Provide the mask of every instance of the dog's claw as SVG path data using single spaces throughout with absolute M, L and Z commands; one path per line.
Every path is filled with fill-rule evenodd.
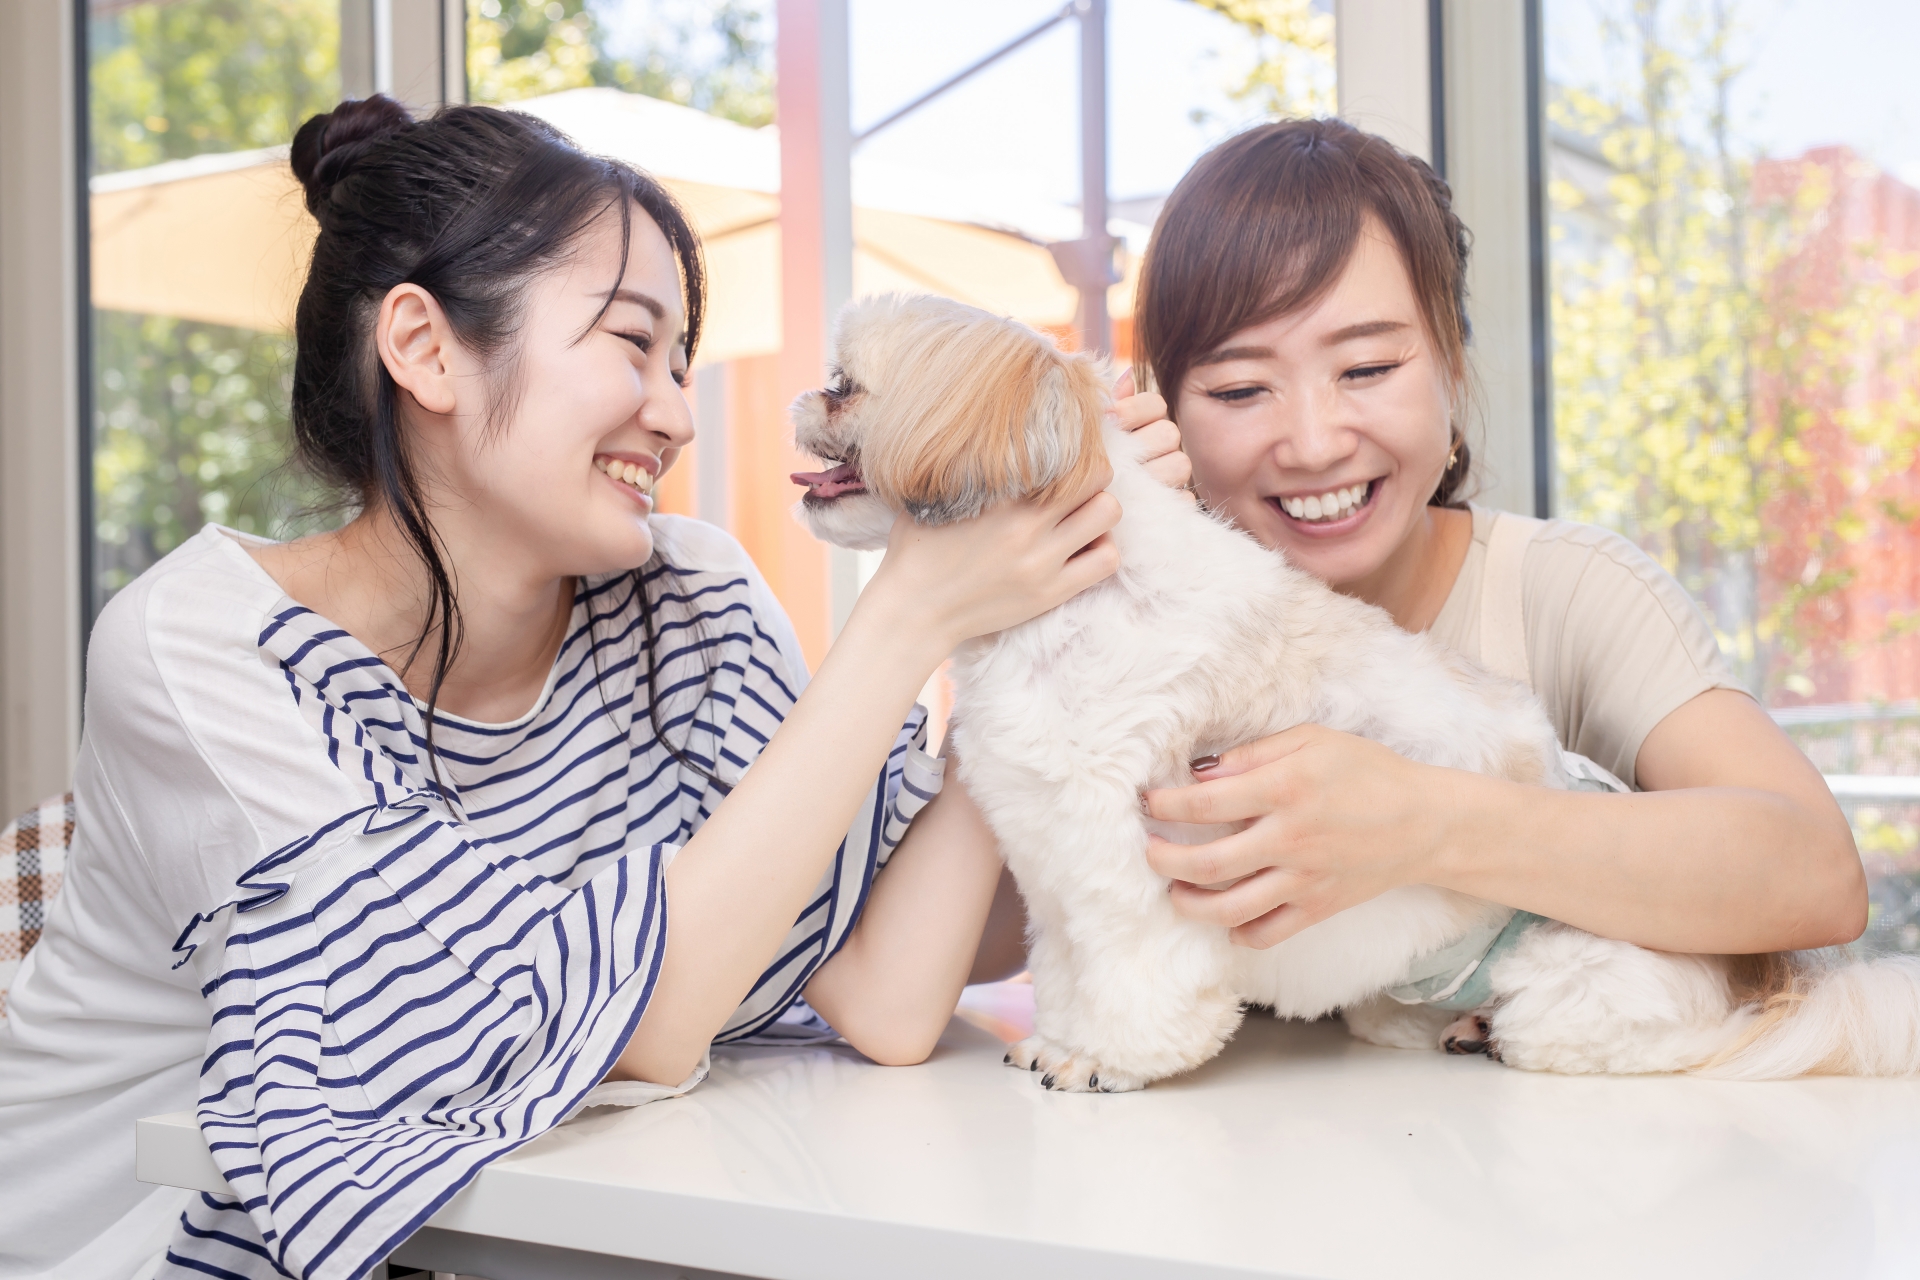
M 1055 1076 L 1050 1073 L 1042 1076 L 1042 1086 L 1050 1090 L 1053 1089 L 1055 1084 Z
M 1099 1075 L 1096 1073 L 1090 1075 L 1087 1086 L 1091 1089 L 1098 1089 L 1099 1085 Z

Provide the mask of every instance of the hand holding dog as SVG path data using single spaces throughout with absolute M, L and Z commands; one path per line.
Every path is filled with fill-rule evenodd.
M 1121 430 L 1131 433 L 1144 449 L 1142 460 L 1149 475 L 1168 487 L 1179 490 L 1190 490 L 1193 476 L 1191 461 L 1182 450 L 1182 441 L 1178 427 L 1168 419 L 1166 401 L 1155 392 L 1136 393 L 1132 371 L 1121 375 L 1113 390 L 1112 414 Z
M 962 641 L 1014 626 L 1055 607 L 1115 573 L 1119 555 L 1110 533 L 1121 517 L 1120 504 L 1105 488 L 1112 476 L 1104 466 L 1088 485 L 1047 502 L 1027 501 L 1003 503 L 974 518 L 939 526 L 921 525 L 904 513 L 894 521 L 884 562 L 860 602 L 870 609 L 890 609 L 903 634 L 922 633 L 941 659 Z
M 1162 820 L 1198 824 L 1241 823 L 1239 832 L 1201 845 L 1182 845 L 1151 836 L 1147 859 L 1156 872 L 1174 879 L 1170 888 L 1176 912 L 1192 920 L 1228 927 L 1233 943 L 1262 950 L 1318 922 L 1400 885 L 1427 882 L 1423 870 L 1440 847 L 1447 798 L 1435 793 L 1455 772 L 1416 763 L 1369 739 L 1307 724 L 1229 751 L 1214 766 L 1196 769 L 1196 784 L 1146 792 L 1148 813 Z M 1204 888 L 1232 881 L 1225 889 Z

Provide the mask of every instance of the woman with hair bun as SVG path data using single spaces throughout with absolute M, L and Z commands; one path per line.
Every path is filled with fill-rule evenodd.
M 1655 949 L 1737 954 L 1818 947 L 1858 937 L 1866 922 L 1865 878 L 1847 824 L 1819 774 L 1733 677 L 1705 621 L 1677 583 L 1631 543 L 1610 532 L 1562 520 L 1529 521 L 1470 506 L 1466 269 L 1469 241 L 1444 184 L 1424 163 L 1339 120 L 1273 123 L 1236 136 L 1199 160 L 1165 203 L 1143 265 L 1136 310 L 1139 357 L 1170 404 L 1202 499 L 1298 566 L 1497 672 L 1532 684 L 1589 791 L 1557 792 L 1410 762 L 1365 739 L 1305 726 L 1196 764 L 1197 784 L 1149 795 L 1150 812 L 1166 820 L 1244 823 L 1237 835 L 1193 847 L 1156 842 L 1149 854 L 1188 917 L 1229 926 L 1240 944 L 1263 948 L 1399 884 L 1437 884 Z M 1450 1012 L 1393 1013 L 1411 1042 L 1431 1043 Z
M 957 642 L 1031 618 L 1113 572 L 1116 502 L 1092 489 L 935 530 L 904 525 L 820 670 L 809 679 L 786 617 L 739 546 L 716 528 L 653 513 L 652 488 L 693 436 L 683 387 L 703 322 L 705 279 L 697 238 L 665 189 L 639 171 L 584 153 L 532 116 L 459 106 L 420 120 L 378 96 L 306 121 L 291 156 L 320 230 L 297 312 L 292 412 L 300 462 L 349 496 L 358 513 L 338 531 L 280 545 L 210 525 L 114 598 L 92 633 L 75 843 L 62 893 L 12 992 L 0 1045 L 0 1270 L 84 1280 L 186 1275 L 362 1277 L 485 1165 L 586 1105 L 633 1105 L 694 1087 L 711 1043 L 840 1035 L 879 1063 L 916 1063 L 930 1052 L 968 975 L 1000 868 L 990 834 L 926 745 L 916 693 Z M 133 1121 L 194 1106 L 231 1196 L 147 1188 L 132 1178 Z

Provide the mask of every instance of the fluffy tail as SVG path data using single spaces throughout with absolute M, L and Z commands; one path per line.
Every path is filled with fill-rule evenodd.
M 1694 1070 L 1699 1074 L 1715 1078 L 1753 1080 L 1778 1079 L 1814 1074 L 1896 1077 L 1920 1075 L 1920 957 L 1900 956 L 1861 962 L 1844 961 L 1823 969 L 1812 966 L 1811 957 L 1797 956 L 1792 964 L 1778 966 L 1779 978 L 1761 1000 L 1746 1007 L 1751 1023 L 1736 1042 Z

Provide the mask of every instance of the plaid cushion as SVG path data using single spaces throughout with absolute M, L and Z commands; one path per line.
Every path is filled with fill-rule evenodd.
M 39 938 L 47 911 L 60 886 L 73 833 L 75 810 L 72 793 L 43 801 L 0 830 L 0 1016 L 4 1016 L 6 994 L 25 954 Z

